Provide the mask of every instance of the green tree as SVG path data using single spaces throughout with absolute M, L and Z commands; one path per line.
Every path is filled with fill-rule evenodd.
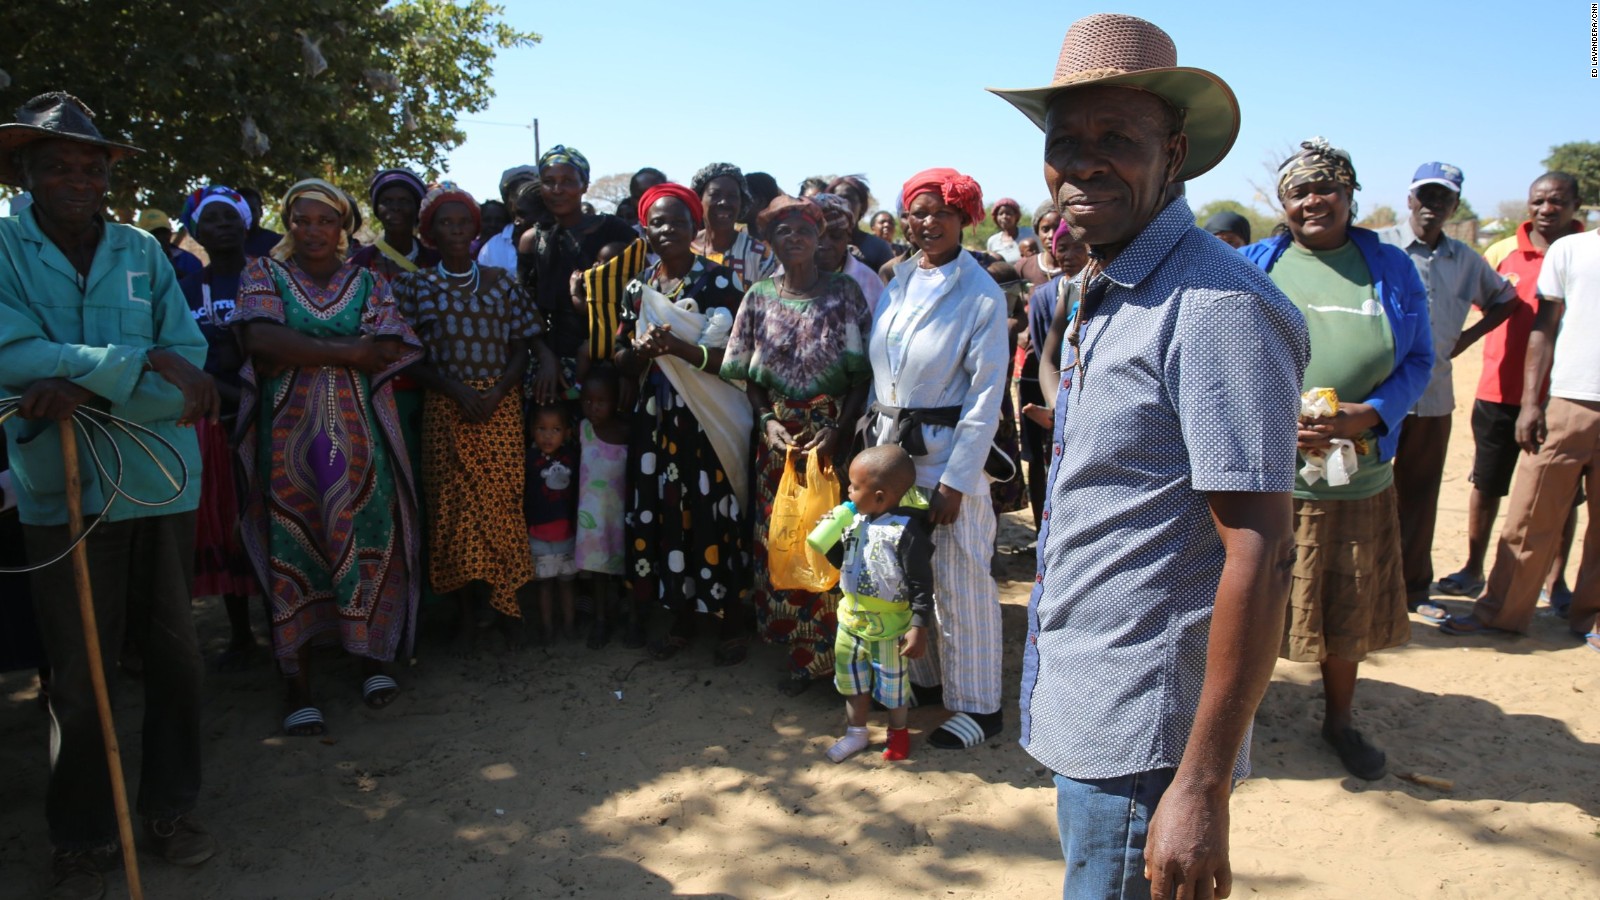
M 1460 222 L 1477 220 L 1478 216 L 1468 200 L 1463 195 L 1460 199 L 1457 209 L 1450 219 L 1449 222 Z
M 1252 241 L 1261 240 L 1269 236 L 1279 220 L 1274 216 L 1263 213 L 1256 208 L 1231 199 L 1223 199 L 1208 202 L 1195 211 L 1196 226 L 1201 226 L 1214 215 L 1224 212 L 1231 212 L 1243 216 L 1250 224 Z
M 1361 227 L 1375 229 L 1389 227 L 1398 223 L 1398 215 L 1392 207 L 1385 205 L 1378 205 L 1368 215 L 1355 223 Z
M 171 0 L 32 0 L 0 5 L 0 54 L 10 81 L 0 92 L 0 109 L 8 113 L 36 94 L 59 89 L 76 95 L 99 114 L 97 125 L 108 137 L 140 146 L 146 152 L 121 163 L 113 180 L 112 206 L 124 210 L 151 204 L 174 210 L 185 192 L 204 182 L 255 186 L 270 198 L 307 175 L 328 178 L 362 197 L 369 173 L 384 166 L 409 165 L 434 176 L 448 151 L 464 140 L 455 118 L 487 106 L 493 58 L 499 49 L 528 46 L 540 39 L 501 22 L 503 9 L 484 0 L 237 0 L 226 3 L 190 3 Z
M 1562 171 L 1574 175 L 1579 183 L 1581 205 L 1589 207 L 1600 207 L 1600 142 L 1572 142 L 1551 147 L 1551 156 L 1542 161 L 1546 171 Z

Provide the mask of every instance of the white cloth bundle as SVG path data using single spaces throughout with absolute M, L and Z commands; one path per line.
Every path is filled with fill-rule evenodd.
M 1304 464 L 1299 472 L 1301 478 L 1309 485 L 1314 485 L 1320 480 L 1326 480 L 1329 485 L 1335 487 L 1346 485 L 1359 466 L 1359 456 L 1352 440 L 1335 438 L 1329 450 L 1303 453 Z M 1303 417 L 1316 418 L 1333 417 L 1337 411 L 1337 400 L 1330 389 L 1313 389 L 1303 393 L 1301 413 Z

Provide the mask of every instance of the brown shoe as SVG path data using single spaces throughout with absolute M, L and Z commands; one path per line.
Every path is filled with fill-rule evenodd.
M 151 848 L 154 853 L 172 864 L 182 866 L 197 866 L 212 857 L 216 851 L 215 841 L 209 834 L 192 816 L 182 815 L 169 820 L 149 819 L 145 821 L 145 829 Z
M 54 879 L 45 900 L 99 900 L 104 896 L 106 888 L 102 873 L 114 869 L 120 860 L 120 849 L 114 843 L 99 848 L 75 851 L 57 851 L 53 858 Z

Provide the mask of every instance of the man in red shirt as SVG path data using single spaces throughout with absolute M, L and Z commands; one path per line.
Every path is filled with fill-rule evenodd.
M 1536 179 L 1529 188 L 1529 221 L 1522 222 L 1515 234 L 1489 246 L 1484 258 L 1517 289 L 1516 307 L 1506 322 L 1484 339 L 1483 367 L 1472 415 L 1476 452 L 1470 479 L 1474 486 L 1469 501 L 1469 556 L 1461 570 L 1438 581 L 1441 593 L 1475 598 L 1484 588 L 1484 559 L 1501 499 L 1508 494 L 1520 452 L 1514 431 L 1523 391 L 1525 358 L 1536 307 L 1536 285 L 1547 249 L 1556 239 L 1584 229 L 1575 217 L 1579 206 L 1577 180 L 1569 173 L 1549 172 Z M 1563 533 L 1563 544 L 1552 567 L 1552 585 L 1549 589 L 1552 605 L 1560 606 L 1563 597 L 1571 598 L 1562 575 L 1574 535 L 1575 513 Z

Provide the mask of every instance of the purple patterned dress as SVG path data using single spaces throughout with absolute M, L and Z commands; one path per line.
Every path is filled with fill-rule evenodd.
M 392 379 L 414 356 L 375 376 L 342 366 L 299 366 L 274 374 L 258 373 L 253 359 L 242 370 L 240 455 L 249 480 L 242 526 L 244 543 L 270 603 L 275 654 L 285 675 L 298 672 L 298 653 L 306 644 L 338 641 L 350 654 L 388 662 L 413 636 L 418 593 L 414 487 L 394 403 Z M 396 311 L 387 283 L 347 261 L 322 289 L 293 264 L 258 257 L 246 267 L 230 323 L 276 323 L 312 337 L 391 336 L 417 346 L 417 339 Z

